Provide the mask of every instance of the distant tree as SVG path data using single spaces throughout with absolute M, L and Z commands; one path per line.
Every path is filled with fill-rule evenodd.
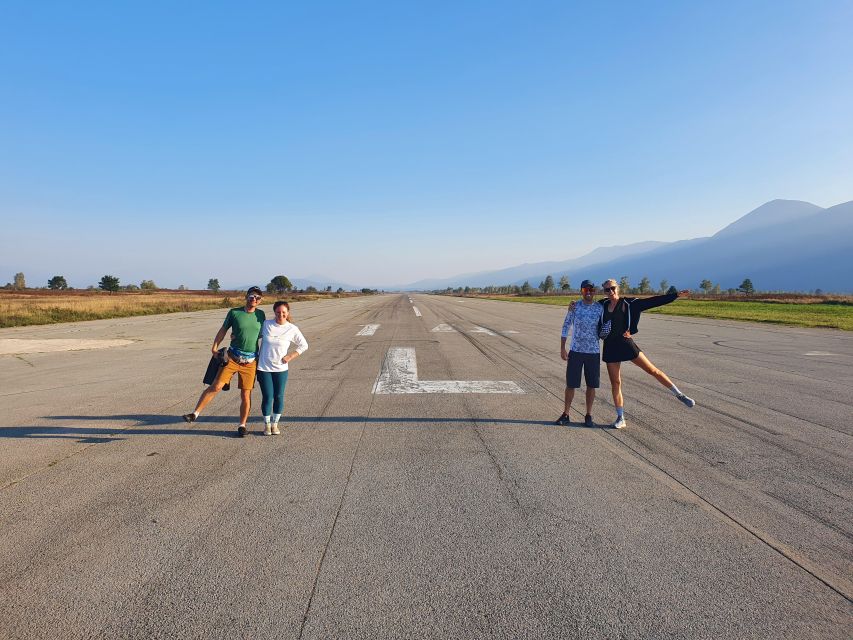
M 123 288 L 127 291 L 136 291 L 140 289 L 141 288 L 136 285 L 132 283 L 127 285 Z
M 313 286 L 309 286 L 304 290 L 308 293 L 315 293 L 318 291 L 316 287 Z
M 564 275 L 560 277 L 559 284 L 561 291 L 568 291 L 570 288 L 570 283 L 568 278 L 567 275 Z
M 738 288 L 738 292 L 739 291 L 747 295 L 754 293 L 754 287 L 752 282 L 750 278 L 745 278 L 741 284 Z
M 157 290 L 158 287 L 153 280 L 143 280 L 140 284 L 140 288 L 145 291 L 150 291 Z
M 340 294 L 344 292 L 344 289 L 341 287 L 339 287 L 336 291 L 336 293 Z
M 529 282 L 530 281 L 525 280 L 525 281 L 521 286 L 521 293 L 527 295 L 531 292 L 532 288 Z
M 13 288 L 17 290 L 25 289 L 26 287 L 25 275 L 21 272 L 15 274 L 13 281 Z
M 718 283 L 716 284 L 715 284 L 711 292 L 712 293 L 716 295 L 722 294 L 721 293 L 721 287 L 719 283 Z
M 207 289 L 212 291 L 212 292 L 216 293 L 221 289 L 218 279 L 212 278 L 208 280 Z
M 120 283 L 119 278 L 111 275 L 104 275 L 100 280 L 98 286 L 101 289 L 109 292 L 113 292 L 118 291 L 120 287 Z
M 361 291 L 361 293 L 366 294 L 371 294 L 375 292 L 369 288 L 362 288 Z
M 47 285 L 49 289 L 54 290 L 64 290 L 69 289 L 65 278 L 61 274 L 49 279 Z
M 817 288 L 816 290 L 815 288 L 815 295 L 819 295 L 817 296 L 823 295 L 823 291 L 821 288 Z
M 662 294 L 666 292 L 668 288 L 669 287 L 668 282 L 666 279 L 662 279 L 660 283 L 659 292 Z
M 705 294 L 709 293 L 713 286 L 713 284 L 710 280 L 706 279 L 703 279 L 700 284 L 698 288 L 702 289 Z
M 266 287 L 268 293 L 276 293 L 281 294 L 291 290 L 293 286 L 290 280 L 285 275 L 276 275 Z
M 651 292 L 651 286 L 650 281 L 648 277 L 643 277 L 640 282 L 638 288 L 640 294 L 646 294 Z
M 619 289 L 624 293 L 631 293 L 631 287 L 627 276 L 623 276 L 620 278 Z
M 472 291 L 471 290 L 469 286 L 465 286 L 463 291 L 465 295 L 466 294 L 468 294 Z
M 554 290 L 554 281 L 553 277 L 549 274 L 540 286 L 541 290 L 546 294 Z
M 331 292 L 332 290 L 332 286 L 330 285 L 328 285 L 325 290 L 327 292 Z
M 178 290 L 183 291 L 187 290 L 187 289 L 186 285 L 182 284 L 180 286 L 179 284 Z
M 667 289 L 666 294 L 668 295 L 677 294 L 678 290 L 675 286 L 671 286 Z

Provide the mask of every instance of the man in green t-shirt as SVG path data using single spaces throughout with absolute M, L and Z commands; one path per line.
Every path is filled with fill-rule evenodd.
M 247 290 L 245 306 L 230 309 L 222 326 L 215 336 L 211 350 L 215 356 L 229 329 L 231 330 L 231 343 L 226 353 L 226 362 L 221 368 L 215 381 L 203 391 L 193 412 L 182 416 L 186 422 L 194 422 L 202 410 L 236 373 L 241 396 L 240 423 L 237 430 L 237 436 L 244 437 L 247 431 L 246 423 L 249 415 L 251 400 L 251 392 L 254 386 L 257 362 L 258 342 L 265 315 L 258 307 L 262 298 L 262 292 L 257 286 Z

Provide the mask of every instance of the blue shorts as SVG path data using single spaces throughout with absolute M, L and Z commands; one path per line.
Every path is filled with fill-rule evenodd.
M 583 371 L 587 388 L 599 388 L 600 384 L 600 354 L 596 353 L 583 353 L 571 351 L 570 350 L 566 373 L 566 384 L 567 388 L 579 389 L 581 385 L 581 371 Z

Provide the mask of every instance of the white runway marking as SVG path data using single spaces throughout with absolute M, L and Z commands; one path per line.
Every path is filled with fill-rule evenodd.
M 132 344 L 133 340 L 115 339 L 109 340 L 87 339 L 0 339 L 0 355 L 24 354 L 97 349 L 102 349 Z
M 367 324 L 355 335 L 360 336 L 370 336 L 374 335 L 376 331 L 380 328 L 381 324 Z
M 422 315 L 418 308 L 415 306 L 413 306 L 413 310 L 416 316 L 418 317 L 422 317 Z
M 456 381 L 452 380 L 442 381 L 418 381 L 415 348 L 400 347 L 389 349 L 373 388 L 373 394 L 453 393 L 467 393 L 520 394 L 525 392 L 514 381 Z
M 828 352 L 818 351 L 811 351 L 804 354 L 806 356 L 830 356 L 839 355 L 837 354 Z
M 481 333 L 492 336 L 495 336 L 496 334 L 490 330 L 486 328 L 479 326 L 475 325 L 473 330 L 472 330 L 468 333 Z
M 517 334 L 520 332 L 512 330 L 508 330 L 506 331 L 500 331 L 499 333 L 503 335 Z
M 433 332 L 457 332 L 454 328 L 447 324 L 439 324 L 430 331 Z

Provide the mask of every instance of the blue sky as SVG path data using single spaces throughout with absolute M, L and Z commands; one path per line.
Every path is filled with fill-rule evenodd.
M 803 199 L 825 207 L 853 199 L 853 2 L 464 2 L 5 2 L 0 9 L 0 283 L 23 270 L 31 287 L 58 273 L 82 288 L 111 273 L 126 284 L 152 278 L 161 286 L 201 288 L 214 276 L 225 286 L 264 283 L 280 272 L 292 278 L 319 275 L 361 286 L 382 286 L 580 255 L 599 246 L 710 235 L 771 198 Z

